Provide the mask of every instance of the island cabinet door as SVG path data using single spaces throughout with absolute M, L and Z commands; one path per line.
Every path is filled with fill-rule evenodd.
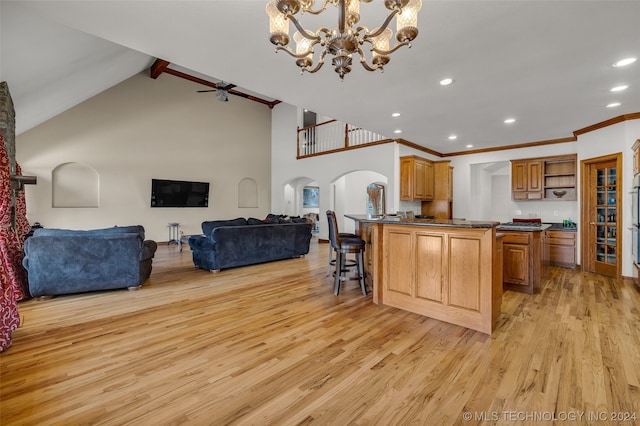
M 505 243 L 503 248 L 504 264 L 504 274 L 503 278 L 504 282 L 514 284 L 525 286 L 529 286 L 529 247 L 526 245 Z
M 384 269 L 386 273 L 385 286 L 385 302 L 394 300 L 407 302 L 412 305 L 420 300 L 438 303 L 443 303 L 443 266 L 445 243 L 445 235 L 411 231 L 406 226 L 392 230 L 387 230 L 384 237 L 385 245 L 385 254 Z
M 414 252 L 414 233 L 403 229 L 398 229 L 392 230 L 386 229 L 383 237 L 385 244 L 384 253 L 385 289 L 384 302 L 388 299 L 397 299 L 402 300 L 406 298 L 411 299 L 415 295 L 414 284 L 415 257 Z
M 382 287 L 384 304 L 489 333 L 491 332 L 491 294 L 493 274 L 493 264 L 494 234 L 485 230 L 461 230 L 441 228 L 427 230 L 423 227 L 414 227 L 385 225 L 383 233 L 383 280 Z

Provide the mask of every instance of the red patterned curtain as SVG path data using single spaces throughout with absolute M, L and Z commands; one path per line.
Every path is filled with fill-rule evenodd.
M 13 331 L 19 327 L 20 321 L 17 306 L 18 301 L 29 297 L 26 272 L 22 266 L 24 237 L 29 232 L 29 225 L 26 219 L 26 209 L 24 191 L 20 191 L 19 195 L 16 201 L 16 230 L 12 229 L 11 218 L 11 191 L 10 182 L 9 159 L 5 148 L 4 137 L 0 133 L 0 283 L 1 287 L 0 302 L 0 351 L 7 349 L 11 344 Z M 17 174 L 21 174 L 19 166 L 17 166 Z

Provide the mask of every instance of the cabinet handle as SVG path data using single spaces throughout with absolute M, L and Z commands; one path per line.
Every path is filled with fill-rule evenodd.
M 595 223 L 593 222 L 588 223 L 591 225 L 595 225 Z

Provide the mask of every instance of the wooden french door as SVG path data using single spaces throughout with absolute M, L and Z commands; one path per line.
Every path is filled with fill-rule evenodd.
M 620 183 L 622 158 L 621 152 L 613 155 L 581 161 L 581 221 L 583 225 L 581 234 L 582 246 L 581 254 L 583 270 L 618 278 L 621 274 L 621 247 L 620 230 L 622 206 L 621 193 L 622 183 Z

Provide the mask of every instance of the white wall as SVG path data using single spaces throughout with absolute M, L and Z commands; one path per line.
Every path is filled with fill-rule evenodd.
M 398 186 L 396 182 L 399 176 L 397 159 L 397 145 L 393 143 L 378 145 L 364 149 L 359 149 L 296 160 L 296 146 L 297 136 L 296 132 L 298 112 L 297 107 L 282 103 L 274 107 L 272 114 L 272 142 L 271 209 L 275 212 L 284 211 L 287 206 L 284 187 L 301 178 L 307 178 L 318 183 L 320 190 L 320 227 L 319 238 L 328 239 L 326 218 L 322 213 L 332 208 L 338 217 L 345 213 L 366 214 L 366 203 L 346 205 L 343 193 L 349 198 L 351 194 L 346 190 L 348 182 L 339 180 L 343 176 L 355 171 L 367 171 L 374 172 L 388 179 L 387 202 L 387 211 L 392 212 L 398 210 Z M 338 185 L 338 199 L 333 203 L 333 188 Z M 359 207 L 360 211 L 345 211 L 346 207 L 353 208 Z M 350 232 L 339 224 L 341 232 Z M 366 191 L 366 187 L 353 189 L 357 191 Z M 378 177 L 372 181 L 380 181 Z
M 17 137 L 17 157 L 25 175 L 37 175 L 39 184 L 26 187 L 27 215 L 31 223 L 38 221 L 47 227 L 87 229 L 119 225 L 142 224 L 148 238 L 163 242 L 169 240 L 167 222 L 180 222 L 185 235 L 201 233 L 201 221 L 240 217 L 265 217 L 271 206 L 270 160 L 271 110 L 262 104 L 231 95 L 228 102 L 219 102 L 213 93 L 197 93 L 203 86 L 166 74 L 155 80 L 141 73 L 22 134 Z M 56 166 L 68 162 L 77 162 L 88 165 L 99 173 L 99 208 L 52 208 L 51 173 Z M 209 208 L 150 208 L 151 178 L 210 182 Z M 258 208 L 238 208 L 238 183 L 245 177 L 253 178 L 259 185 Z
M 386 197 L 388 177 L 372 171 L 355 171 L 341 177 L 335 183 L 336 215 L 340 232 L 354 232 L 355 228 L 353 220 L 344 218 L 343 214 L 367 214 L 367 186 L 372 183 L 380 183 L 385 185 L 385 197 Z M 387 212 L 394 212 L 392 211 L 387 208 Z M 340 191 L 336 190 L 341 187 Z

